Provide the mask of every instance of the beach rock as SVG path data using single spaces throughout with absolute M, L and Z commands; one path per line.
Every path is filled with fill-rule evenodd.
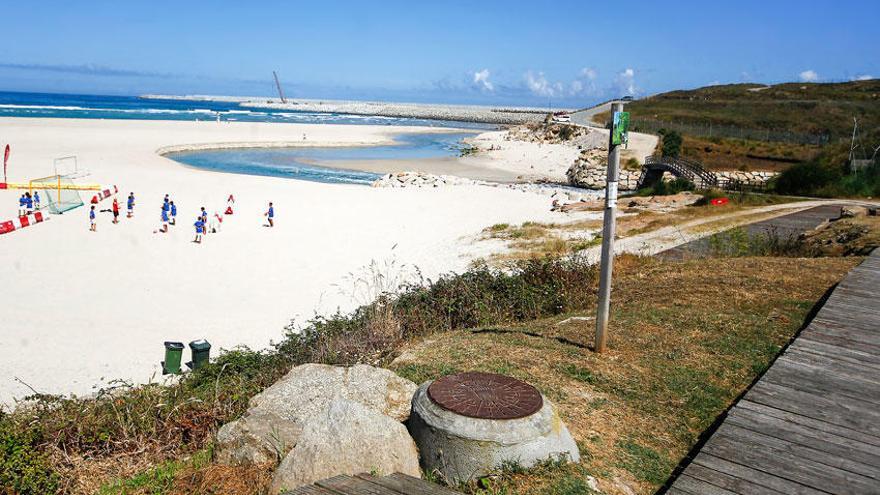
M 284 377 L 262 392 L 251 399 L 249 409 L 243 417 L 222 427 L 217 436 L 217 457 L 224 463 L 262 462 L 282 458 L 298 443 L 300 432 L 316 418 L 322 417 L 328 409 L 332 400 L 338 397 L 354 402 L 398 422 L 403 422 L 409 417 L 412 396 L 417 388 L 416 384 L 400 377 L 388 370 L 359 364 L 350 368 L 316 364 L 305 364 L 294 368 Z
M 416 477 L 420 477 L 418 449 L 402 424 L 359 403 L 337 397 L 330 402 L 328 409 L 307 424 L 297 444 L 283 460 L 275 472 L 270 492 L 274 494 L 319 480 L 342 474 L 352 475 L 367 472 L 386 474 L 399 472 Z
M 282 418 L 272 413 L 264 412 L 255 412 L 223 426 L 218 432 L 216 440 L 217 444 L 217 459 L 219 463 L 233 465 L 255 463 L 277 462 L 285 456 L 296 443 L 302 431 L 302 426 L 296 422 Z
M 303 424 L 308 419 L 325 411 L 334 397 L 339 396 L 351 401 L 356 402 L 401 422 L 409 418 L 411 397 L 417 388 L 416 384 L 397 375 L 389 370 L 365 365 L 356 365 L 349 368 L 318 364 L 306 364 L 293 368 L 287 375 L 250 400 L 251 410 L 273 412 L 279 416 Z
M 494 473 L 506 462 L 515 462 L 524 467 L 530 467 L 545 460 L 554 459 L 578 462 L 580 458 L 576 443 L 549 400 L 544 396 L 542 409 L 531 415 L 517 419 L 494 420 L 467 417 L 442 408 L 429 398 L 427 391 L 431 381 L 420 386 L 413 400 L 412 415 L 406 424 L 420 451 L 422 464 L 426 471 L 438 470 L 446 479 L 456 482 L 465 482 Z

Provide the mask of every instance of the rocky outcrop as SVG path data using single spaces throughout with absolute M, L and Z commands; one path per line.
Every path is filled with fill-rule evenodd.
M 417 172 L 401 172 L 387 174 L 373 183 L 373 187 L 381 187 L 404 188 L 408 187 L 423 188 L 431 188 L 451 186 L 481 186 L 508 189 L 546 196 L 551 200 L 557 200 L 562 203 L 585 201 L 598 196 L 579 189 L 554 184 L 528 183 L 500 183 L 474 180 L 458 177 L 428 174 Z
M 307 424 L 297 444 L 283 460 L 277 469 L 272 483 L 271 494 L 341 474 L 351 475 L 367 472 L 387 474 L 399 472 L 416 477 L 420 477 L 418 449 L 402 424 L 359 403 L 337 397 L 331 401 L 328 408 Z
M 778 174 L 777 172 L 761 171 L 721 171 L 714 173 L 718 179 L 719 187 L 725 187 L 731 182 L 737 182 L 748 185 L 764 185 Z
M 600 147 L 583 152 L 567 171 L 567 177 L 570 185 L 590 189 L 602 189 L 606 188 L 607 168 L 607 152 Z M 618 191 L 628 191 L 637 189 L 637 185 L 641 170 L 630 170 L 622 169 L 619 176 Z
M 413 400 L 413 411 L 407 426 L 420 451 L 423 466 L 428 471 L 438 470 L 446 479 L 456 482 L 463 482 L 495 473 L 507 462 L 514 462 L 524 467 L 529 467 L 549 459 L 579 462 L 579 453 L 576 443 L 549 400 L 543 396 L 543 405 L 539 411 L 523 418 L 498 420 L 473 418 L 457 414 L 443 408 L 432 401 L 426 392 L 432 381 L 421 385 Z
M 401 422 L 409 418 L 411 397 L 417 388 L 415 384 L 385 369 L 359 365 L 348 368 L 316 364 L 305 364 L 294 368 L 284 377 L 261 393 L 251 399 L 249 409 L 243 417 L 222 427 L 217 436 L 217 457 L 222 462 L 232 464 L 264 462 L 283 458 L 300 440 L 301 432 L 316 418 L 324 417 L 332 401 L 339 398 L 360 404 L 377 414 L 389 417 L 392 421 Z

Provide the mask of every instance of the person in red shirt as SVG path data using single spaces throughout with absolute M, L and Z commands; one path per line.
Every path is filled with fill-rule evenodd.
M 119 207 L 118 203 L 117 198 L 114 197 L 112 205 L 113 223 L 116 224 L 118 223 L 119 211 Z

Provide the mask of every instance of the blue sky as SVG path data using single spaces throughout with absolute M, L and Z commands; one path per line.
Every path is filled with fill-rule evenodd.
M 259 95 L 274 95 L 271 72 L 277 70 L 289 96 L 307 98 L 376 99 L 470 103 L 578 106 L 625 94 L 643 95 L 675 89 L 734 82 L 841 81 L 880 75 L 876 20 L 880 17 L 880 1 L 773 1 L 704 2 L 482 1 L 283 1 L 124 1 L 58 2 L 3 2 L 0 50 L 0 90 L 133 95 L 145 93 Z

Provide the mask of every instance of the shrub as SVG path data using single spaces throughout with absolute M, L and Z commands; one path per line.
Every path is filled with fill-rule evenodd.
M 799 195 L 813 195 L 818 190 L 827 186 L 840 178 L 840 171 L 832 168 L 820 165 L 814 162 L 806 163 L 796 164 L 782 172 L 779 176 L 775 178 L 774 185 L 775 191 L 782 194 Z
M 0 493 L 13 493 L 21 495 L 41 495 L 57 492 L 59 481 L 58 476 L 51 468 L 46 454 L 39 451 L 36 447 L 38 443 L 38 433 L 34 430 L 27 430 L 20 432 L 13 431 L 6 423 L 0 426 Z
M 691 191 L 695 189 L 695 186 L 692 182 L 685 178 L 678 177 L 670 181 L 665 181 L 661 180 L 652 186 L 638 190 L 636 194 L 639 196 L 657 196 L 672 195 L 684 191 Z
M 680 154 L 682 143 L 682 137 L 677 131 L 667 131 L 662 136 L 662 155 L 666 157 L 678 157 Z

